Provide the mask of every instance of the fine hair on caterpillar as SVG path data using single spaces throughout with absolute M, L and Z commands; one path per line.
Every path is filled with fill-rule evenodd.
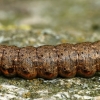
M 13 77 L 17 75 L 22 77 L 26 79 L 32 79 L 38 77 L 40 77 L 46 79 L 53 79 L 57 77 L 58 75 L 65 78 L 69 78 L 74 77 L 77 75 L 84 77 L 91 77 L 98 71 L 99 73 L 100 69 L 100 41 L 95 41 L 97 42 L 85 42 L 81 43 L 73 44 L 66 43 L 57 45 L 56 46 L 52 45 L 46 45 L 37 47 L 27 46 L 29 47 L 24 47 L 18 48 L 20 47 L 12 46 L 0 45 L 0 74 L 2 74 L 6 76 L 7 77 Z

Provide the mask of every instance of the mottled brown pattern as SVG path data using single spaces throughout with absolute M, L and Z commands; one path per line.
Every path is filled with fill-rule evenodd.
M 66 43 L 67 44 L 62 44 L 58 45 L 54 48 L 56 48 L 56 50 L 58 57 L 57 63 L 58 65 L 58 72 L 60 76 L 68 78 L 73 77 L 76 75 L 76 71 L 77 57 L 76 50 L 75 52 L 73 45 L 74 47 L 74 45 Z
M 36 57 L 36 48 L 34 47 L 22 47 L 24 48 L 20 48 L 18 56 L 18 64 L 16 68 L 16 70 L 18 75 L 27 79 L 32 79 L 36 77 L 37 76 L 37 72 L 36 67 L 37 67 L 34 63 L 34 62 L 37 58 Z
M 31 46 L 19 48 L 20 47 L 12 46 L 0 45 L 0 73 L 1 73 L 8 77 L 12 77 L 16 75 L 18 75 L 26 79 L 32 79 L 38 77 L 40 77 L 46 79 L 52 79 L 57 77 L 58 75 L 65 78 L 70 78 L 75 76 L 76 74 L 83 77 L 91 77 L 97 72 L 95 71 L 100 71 L 100 41 L 98 41 L 93 43 L 89 42 L 79 43 L 75 44 L 71 44 L 67 43 L 56 45 L 57 46 L 46 45 L 38 47 L 33 47 Z
M 47 79 L 52 79 L 56 77 L 57 77 L 58 73 L 57 58 L 56 50 L 54 46 L 46 45 L 45 46 L 41 46 L 37 48 L 37 55 L 38 59 L 37 63 L 38 73 L 38 77 L 41 77 Z

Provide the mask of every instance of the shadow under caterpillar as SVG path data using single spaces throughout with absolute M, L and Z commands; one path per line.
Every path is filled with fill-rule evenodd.
M 86 42 L 74 44 L 65 43 L 54 46 L 50 45 L 46 45 L 38 47 L 33 47 L 31 46 L 19 48 L 20 47 L 12 46 L 0 45 L 0 74 L 3 74 L 8 77 L 13 77 L 16 75 L 20 76 L 26 79 L 32 79 L 38 77 L 40 77 L 46 79 L 52 79 L 57 77 L 58 75 L 62 77 L 69 78 L 74 77 L 76 74 L 83 77 L 91 77 L 98 71 L 100 71 L 100 41 L 97 41 L 93 43 L 89 42 Z

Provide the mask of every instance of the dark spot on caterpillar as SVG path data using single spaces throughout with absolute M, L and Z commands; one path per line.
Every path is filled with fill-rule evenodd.
M 67 71 L 66 68 L 63 68 L 64 71 Z
M 60 54 L 63 56 L 63 53 Z
M 9 68 L 8 71 L 10 73 L 11 73 L 15 70 L 13 68 Z
M 25 70 L 23 70 L 24 75 L 25 74 L 29 74 L 29 72 Z
M 56 46 L 48 45 L 41 46 L 36 48 L 31 46 L 25 47 L 20 48 L 15 46 L 10 46 L 0 45 L 0 70 L 5 76 L 10 77 L 17 75 L 18 75 L 26 79 L 32 79 L 37 77 L 41 77 L 47 79 L 51 79 L 55 78 L 59 75 L 66 78 L 70 78 L 73 77 L 77 74 L 83 77 L 91 77 L 97 72 L 95 71 L 100 71 L 100 41 L 99 41 L 92 43 L 88 42 L 73 44 L 66 43 L 57 45 Z
M 7 69 L 4 68 L 4 64 L 1 68 L 3 68 L 1 69 L 5 71 Z
M 72 73 L 70 72 L 66 70 L 66 71 L 63 72 L 66 74 Z
M 86 73 L 90 72 L 89 71 L 84 69 L 83 71 Z
M 43 57 L 43 55 L 40 56 Z
M 80 53 L 85 54 L 83 52 Z

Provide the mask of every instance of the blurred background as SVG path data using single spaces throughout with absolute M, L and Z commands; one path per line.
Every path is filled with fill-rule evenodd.
M 36 47 L 42 45 L 54 45 L 67 42 L 72 43 L 83 42 L 88 41 L 93 42 L 99 40 L 100 40 L 100 0 L 0 0 L 0 44 L 13 45 L 15 45 L 19 47 L 28 46 L 34 46 Z M 59 78 L 59 77 L 53 80 L 46 80 L 39 78 L 38 78 L 31 80 L 25 80 L 21 78 L 17 77 L 11 78 L 7 78 L 2 75 L 0 75 L 0 100 L 54 100 L 100 100 L 100 73 L 95 73 L 97 74 L 93 77 L 88 79 L 80 77 L 76 77 L 69 79 Z
M 100 40 L 100 0 L 58 0 L 60 1 L 56 0 L 0 0 L 0 43 L 3 44 L 14 45 L 21 46 L 25 46 L 29 45 L 36 46 L 47 44 L 55 45 L 56 44 L 69 42 L 72 43 L 88 41 L 94 42 L 92 41 Z

